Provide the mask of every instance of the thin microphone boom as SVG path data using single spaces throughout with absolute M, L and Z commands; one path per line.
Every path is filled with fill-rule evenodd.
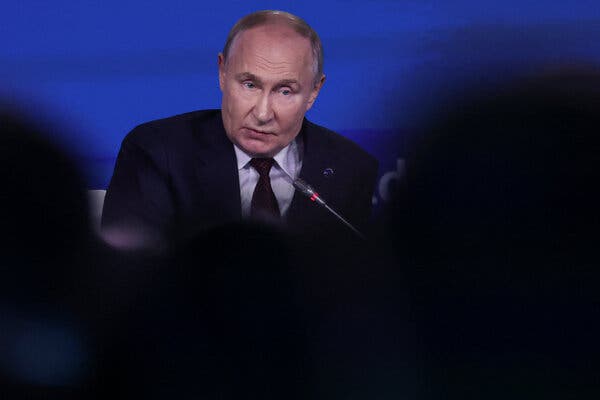
M 298 178 L 293 181 L 293 186 L 312 201 L 317 203 L 324 207 L 355 233 L 359 237 L 364 240 L 366 240 L 365 236 L 360 232 L 353 226 L 344 218 L 329 206 L 321 196 L 308 184 L 303 180 Z

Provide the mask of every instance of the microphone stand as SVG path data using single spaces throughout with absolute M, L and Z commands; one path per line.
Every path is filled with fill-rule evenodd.
M 308 184 L 303 180 L 299 178 L 293 180 L 293 186 L 312 201 L 318 203 L 326 209 L 351 230 L 361 239 L 366 240 L 366 237 L 344 218 L 329 206 L 321 196 Z

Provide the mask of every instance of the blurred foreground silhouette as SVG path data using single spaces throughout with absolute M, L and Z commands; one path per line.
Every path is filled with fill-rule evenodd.
M 389 239 L 398 248 L 399 260 L 409 275 L 419 347 L 421 370 L 419 396 L 425 398 L 579 398 L 598 388 L 598 367 L 600 323 L 598 304 L 598 215 L 600 171 L 600 72 L 596 69 L 564 69 L 514 82 L 504 86 L 474 90 L 460 99 L 439 105 L 438 111 L 432 115 L 406 161 L 406 176 L 399 188 L 397 200 L 387 222 Z
M 50 399 L 83 398 L 87 396 L 93 367 L 94 347 L 84 320 L 78 290 L 85 268 L 89 262 L 93 239 L 89 227 L 87 204 L 83 184 L 71 160 L 45 136 L 44 129 L 22 116 L 2 111 L 0 115 L 0 127 L 2 142 L 0 149 L 0 171 L 3 190 L 0 208 L 2 227 L 2 262 L 0 273 L 0 346 L 3 350 L 0 362 L 0 387 L 8 399 Z

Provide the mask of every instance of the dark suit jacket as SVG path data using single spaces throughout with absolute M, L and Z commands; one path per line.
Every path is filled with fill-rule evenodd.
M 241 219 L 240 191 L 235 152 L 224 130 L 220 110 L 202 110 L 146 123 L 132 130 L 123 141 L 105 200 L 102 221 L 102 229 L 127 229 L 170 238 L 184 232 L 190 233 Z M 360 229 L 365 229 L 371 213 L 371 200 L 377 173 L 377 161 L 349 140 L 331 131 L 312 123 L 305 119 L 301 131 L 304 149 L 300 177 L 315 188 L 334 209 Z M 292 232 L 314 234 L 325 231 L 346 230 L 333 216 L 296 191 L 285 219 L 285 225 Z

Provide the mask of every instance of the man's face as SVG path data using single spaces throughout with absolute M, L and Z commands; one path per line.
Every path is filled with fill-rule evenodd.
M 230 140 L 249 155 L 255 157 L 272 157 L 291 142 L 299 133 L 305 113 L 309 110 L 315 100 L 324 81 L 324 76 L 315 84 L 315 64 L 309 39 L 303 37 L 288 27 L 281 25 L 267 25 L 244 30 L 233 40 L 226 62 L 221 53 L 218 58 L 220 87 L 222 91 L 222 114 L 225 130 Z

